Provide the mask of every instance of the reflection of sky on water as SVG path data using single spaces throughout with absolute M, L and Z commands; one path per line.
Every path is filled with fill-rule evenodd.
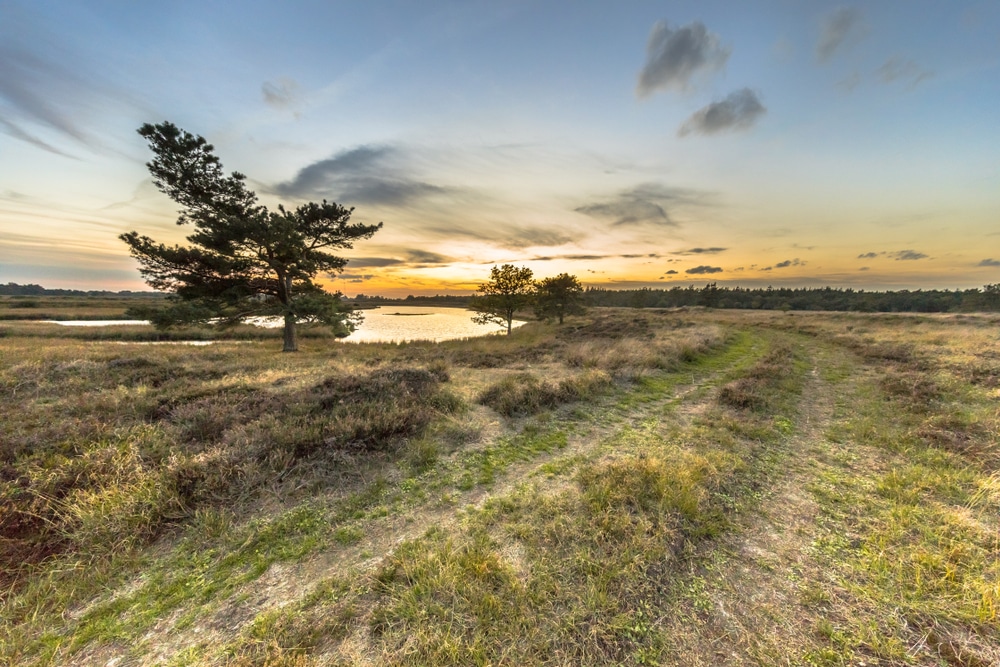
M 501 332 L 506 330 L 496 325 L 482 325 L 473 323 L 471 311 L 457 308 L 400 306 L 392 305 L 377 309 L 363 311 L 364 321 L 353 334 L 344 340 L 348 342 L 397 342 L 419 340 L 439 341 L 475 337 Z M 514 320 L 513 327 L 521 326 L 525 322 Z
M 475 337 L 504 332 L 505 328 L 495 325 L 482 325 L 472 322 L 472 312 L 464 309 L 441 307 L 387 306 L 382 308 L 362 311 L 364 320 L 355 332 L 344 340 L 348 342 L 399 342 L 421 340 L 439 341 Z M 147 320 L 77 320 L 59 321 L 49 320 L 45 323 L 67 326 L 96 326 L 149 325 Z M 248 323 L 267 328 L 282 327 L 283 321 L 280 317 L 259 317 L 249 319 Z M 514 320 L 513 327 L 521 326 L 526 322 Z

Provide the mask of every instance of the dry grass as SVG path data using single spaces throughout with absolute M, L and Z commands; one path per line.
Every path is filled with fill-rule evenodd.
M 994 321 L 984 318 L 600 310 L 565 325 L 530 324 L 509 337 L 431 344 L 343 346 L 307 338 L 299 355 L 276 355 L 273 342 L 222 343 L 208 348 L 129 346 L 31 335 L 32 327 L 14 322 L 0 341 L 0 385 L 11 400 L 0 407 L 0 526 L 6 579 L 0 612 L 0 661 L 16 664 L 206 664 L 224 665 L 399 664 L 994 664 L 998 658 L 998 418 L 990 370 L 1000 356 Z

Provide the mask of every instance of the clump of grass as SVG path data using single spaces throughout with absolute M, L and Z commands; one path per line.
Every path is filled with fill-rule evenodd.
M 521 373 L 510 375 L 489 387 L 478 396 L 477 402 L 493 409 L 497 412 L 508 417 L 532 415 L 560 404 L 588 398 L 611 384 L 611 377 L 601 371 L 591 371 L 553 383 L 541 380 L 533 374 Z
M 942 390 L 936 381 L 925 372 L 907 370 L 897 371 L 888 368 L 881 376 L 879 380 L 879 387 L 890 396 L 908 401 L 911 407 L 918 409 L 925 410 L 929 408 L 931 403 L 942 398 Z
M 722 386 L 718 394 L 718 400 L 721 404 L 737 409 L 761 412 L 773 407 L 773 400 L 779 387 L 790 374 L 793 357 L 791 348 L 786 345 L 777 345 L 738 378 Z

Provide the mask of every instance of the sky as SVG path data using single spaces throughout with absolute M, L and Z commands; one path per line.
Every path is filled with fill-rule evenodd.
M 79 289 L 146 290 L 119 234 L 134 230 L 166 243 L 182 243 L 192 229 L 176 226 L 177 206 L 154 187 L 144 164 L 153 156 L 136 128 L 167 120 L 210 141 L 227 170 L 240 171 L 268 207 L 327 199 L 355 209 L 353 221 L 385 224 L 382 230 L 343 254 L 351 259 L 343 273 L 321 282 L 348 295 L 462 294 L 474 291 L 496 263 L 528 266 L 538 278 L 570 272 L 588 286 L 614 288 L 720 285 L 829 286 L 862 289 L 962 289 L 1000 282 L 1000 3 L 916 0 L 846 4 L 806 0 L 744 2 L 430 1 L 195 1 L 0 0 L 0 281 Z

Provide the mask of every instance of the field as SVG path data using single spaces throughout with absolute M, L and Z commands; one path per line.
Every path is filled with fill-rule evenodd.
M 137 344 L 156 332 L 71 331 L 9 319 L 0 325 L 0 663 L 15 665 L 998 665 L 1000 657 L 1000 315 L 874 315 L 686 310 L 595 309 L 562 325 L 531 323 L 507 336 L 433 344 L 342 344 L 316 333 L 297 354 L 280 354 L 280 340 L 245 333 L 204 347 Z

